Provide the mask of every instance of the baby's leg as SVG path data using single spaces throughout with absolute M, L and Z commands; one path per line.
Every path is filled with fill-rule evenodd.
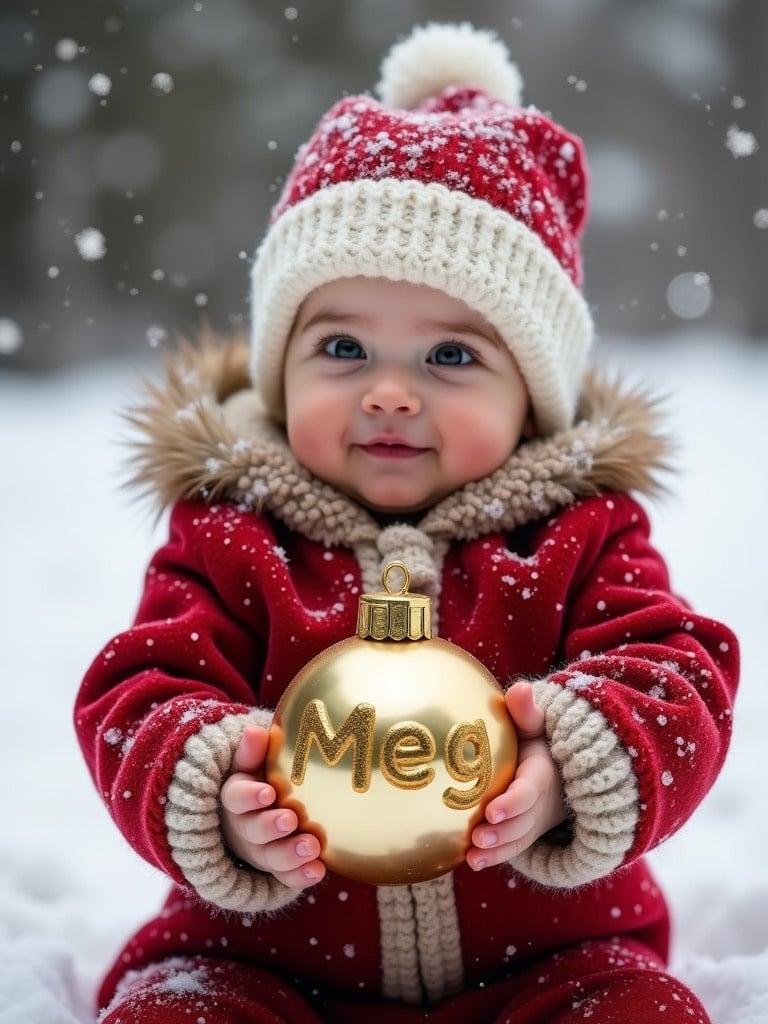
M 122 977 L 111 1003 L 98 1014 L 98 1024 L 201 1024 L 301 1024 L 322 1024 L 321 1019 L 299 993 L 280 977 L 268 971 L 241 963 L 200 956 L 175 956 L 127 973 Z
M 494 1020 L 493 1024 L 591 1024 L 636 1024 L 652 1014 L 652 1020 L 672 1024 L 712 1024 L 698 998 L 680 981 L 668 974 L 657 954 L 635 940 L 613 938 L 609 940 L 592 940 L 562 950 L 542 960 L 517 978 L 521 987 Z

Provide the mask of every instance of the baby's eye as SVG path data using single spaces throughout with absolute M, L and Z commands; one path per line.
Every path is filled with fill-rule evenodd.
M 436 348 L 435 353 L 442 351 L 448 350 L 449 356 L 449 360 L 438 364 L 439 365 L 469 365 L 465 362 L 456 362 L 456 356 L 460 359 L 462 355 L 470 356 L 472 361 L 476 361 L 473 353 L 468 347 L 456 342 L 447 342 L 440 345 Z
M 341 355 L 337 349 L 336 355 L 342 358 L 360 358 L 360 355 L 353 350 L 357 349 L 361 354 L 363 351 L 359 343 L 353 339 L 345 336 L 329 336 L 321 340 L 319 347 L 320 352 L 334 359 L 334 354 L 326 350 L 328 345 L 337 342 L 341 342 Z M 352 351 L 350 354 L 350 347 Z M 363 358 L 365 357 L 363 352 Z
M 331 335 L 321 339 L 318 345 L 318 351 L 330 358 L 352 359 L 367 358 L 359 342 L 348 336 Z M 438 346 L 433 352 L 437 353 L 448 351 L 448 358 L 442 361 L 438 361 L 436 365 L 447 366 L 465 366 L 478 361 L 473 350 L 466 345 L 455 342 L 446 342 Z M 337 345 L 335 352 L 329 351 L 328 347 L 333 344 Z M 462 360 L 462 356 L 468 356 L 470 360 Z

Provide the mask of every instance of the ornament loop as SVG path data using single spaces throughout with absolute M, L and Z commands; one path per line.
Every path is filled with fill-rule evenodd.
M 399 596 L 408 592 L 410 581 L 410 573 L 406 564 L 400 560 L 393 560 L 388 562 L 383 571 L 381 577 L 383 586 L 388 593 Z M 387 577 L 390 571 L 396 567 L 401 568 L 404 574 L 404 584 L 397 590 L 392 590 L 388 584 Z

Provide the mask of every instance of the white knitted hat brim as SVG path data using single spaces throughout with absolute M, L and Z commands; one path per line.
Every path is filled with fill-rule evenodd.
M 570 427 L 594 331 L 592 318 L 583 296 L 558 260 L 531 228 L 491 204 L 440 184 L 385 178 L 377 181 L 368 179 L 330 185 L 295 203 L 271 225 L 257 251 L 251 273 L 251 374 L 270 415 L 277 423 L 285 424 L 283 367 L 288 335 L 301 302 L 316 287 L 344 276 L 379 276 L 434 287 L 465 303 L 486 317 L 514 355 L 528 387 L 539 431 L 545 435 Z

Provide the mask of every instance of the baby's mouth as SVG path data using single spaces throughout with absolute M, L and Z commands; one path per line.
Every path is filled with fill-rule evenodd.
M 385 458 L 412 458 L 430 450 L 426 448 L 418 448 L 406 445 L 398 444 L 374 443 L 376 444 L 360 445 L 361 450 L 374 457 Z

